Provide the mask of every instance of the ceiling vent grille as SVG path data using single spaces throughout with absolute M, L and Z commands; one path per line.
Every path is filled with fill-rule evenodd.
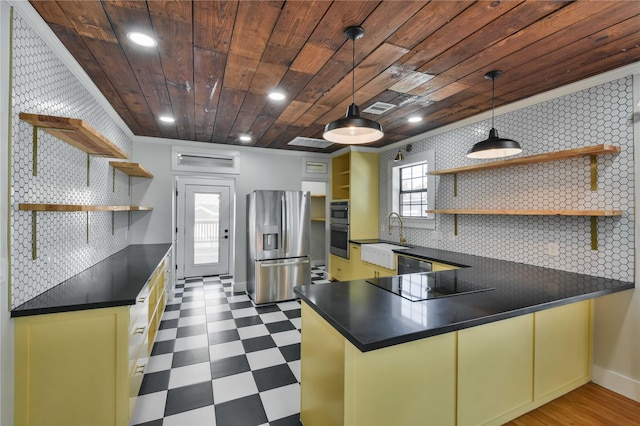
M 393 108 L 397 106 L 396 105 L 382 102 L 376 102 L 363 110 L 363 112 L 372 114 L 377 115 L 379 115 L 383 114 Z
M 322 139 L 318 139 L 302 137 L 296 137 L 287 144 L 289 145 L 296 146 L 300 146 L 314 148 L 323 149 L 333 144 L 333 143 Z

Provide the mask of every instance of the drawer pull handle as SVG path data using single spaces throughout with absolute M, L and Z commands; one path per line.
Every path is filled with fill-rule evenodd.
M 135 367 L 134 375 L 139 375 L 144 374 L 144 372 L 146 365 L 139 365 Z
M 144 303 L 146 299 L 145 297 L 142 297 L 138 299 L 138 303 Z
M 143 334 L 145 330 L 146 327 L 139 327 L 135 329 L 134 334 Z

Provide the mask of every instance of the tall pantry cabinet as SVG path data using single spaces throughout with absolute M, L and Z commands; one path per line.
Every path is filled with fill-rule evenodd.
M 356 151 L 354 150 L 332 158 L 332 177 L 331 181 L 332 195 L 332 201 L 339 200 L 349 200 L 349 240 L 378 239 L 378 207 L 378 154 L 373 152 Z M 348 260 L 331 254 L 329 268 L 330 274 L 333 279 L 344 280 L 349 280 L 349 271 Z

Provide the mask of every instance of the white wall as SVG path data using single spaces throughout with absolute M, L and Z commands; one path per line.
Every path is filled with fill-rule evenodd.
M 132 188 L 133 203 L 154 207 L 153 212 L 138 215 L 134 220 L 131 237 L 132 244 L 167 243 L 172 241 L 172 199 L 175 176 L 187 175 L 203 177 L 203 173 L 175 172 L 171 170 L 171 146 L 188 146 L 200 149 L 209 148 L 212 152 L 238 151 L 240 155 L 240 174 L 209 174 L 210 177 L 235 178 L 236 197 L 234 266 L 232 268 L 235 283 L 234 290 L 241 291 L 245 289 L 246 281 L 246 195 L 255 190 L 301 190 L 303 157 L 309 158 L 309 153 L 271 150 L 267 149 L 177 141 L 171 141 L 149 138 L 138 138 L 134 140 L 133 161 L 140 162 L 155 175 L 152 180 L 136 178 Z M 317 155 L 323 159 L 327 156 Z

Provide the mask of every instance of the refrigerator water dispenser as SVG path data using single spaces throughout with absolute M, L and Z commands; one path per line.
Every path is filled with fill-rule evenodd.
M 278 249 L 278 235 L 277 233 L 273 233 L 271 234 L 263 234 L 263 250 L 274 250 Z

